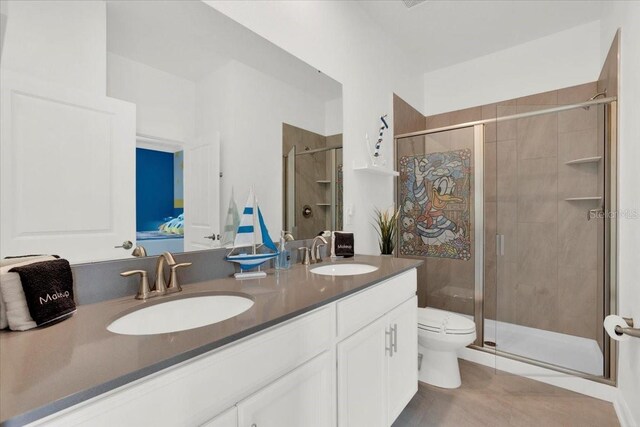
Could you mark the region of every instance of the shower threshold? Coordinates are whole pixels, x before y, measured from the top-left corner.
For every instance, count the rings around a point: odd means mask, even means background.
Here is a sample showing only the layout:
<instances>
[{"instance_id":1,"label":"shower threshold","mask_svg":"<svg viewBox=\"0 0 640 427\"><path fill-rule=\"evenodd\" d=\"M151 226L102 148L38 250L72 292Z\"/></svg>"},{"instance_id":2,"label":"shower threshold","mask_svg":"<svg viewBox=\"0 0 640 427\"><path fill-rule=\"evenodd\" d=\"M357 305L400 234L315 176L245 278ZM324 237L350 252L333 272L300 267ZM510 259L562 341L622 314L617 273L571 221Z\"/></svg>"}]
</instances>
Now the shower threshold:
<instances>
[{"instance_id":1,"label":"shower threshold","mask_svg":"<svg viewBox=\"0 0 640 427\"><path fill-rule=\"evenodd\" d=\"M596 340L508 323L489 319L484 320L484 341L494 342L496 347L488 347L502 352L522 357L595 376L602 376L604 367L603 354Z\"/></svg>"}]
</instances>

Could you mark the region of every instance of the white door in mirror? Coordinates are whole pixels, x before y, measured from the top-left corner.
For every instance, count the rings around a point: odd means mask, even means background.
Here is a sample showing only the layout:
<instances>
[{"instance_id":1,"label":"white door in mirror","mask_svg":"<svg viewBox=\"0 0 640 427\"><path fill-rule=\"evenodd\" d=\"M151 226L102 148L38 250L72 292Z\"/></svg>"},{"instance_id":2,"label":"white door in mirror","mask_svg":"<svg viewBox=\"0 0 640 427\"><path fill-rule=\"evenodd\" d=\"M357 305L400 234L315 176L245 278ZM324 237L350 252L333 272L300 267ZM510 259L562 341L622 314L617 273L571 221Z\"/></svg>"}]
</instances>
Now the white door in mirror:
<instances>
[{"instance_id":1,"label":"white door in mirror","mask_svg":"<svg viewBox=\"0 0 640 427\"><path fill-rule=\"evenodd\" d=\"M220 232L219 205L220 173L220 132L214 132L205 138L201 138L186 146L184 152L184 251L190 251L210 249L220 246L217 236Z\"/></svg>"},{"instance_id":2,"label":"white door in mirror","mask_svg":"<svg viewBox=\"0 0 640 427\"><path fill-rule=\"evenodd\" d=\"M0 112L1 116L0 143L2 155L0 160L2 201L0 211L0 256L39 253L58 254L73 263L103 259L121 258L128 253L117 247L136 236L135 185L135 138L136 114L135 105L111 98L80 92L72 88L62 88L3 70L0 85Z\"/></svg>"},{"instance_id":3,"label":"white door in mirror","mask_svg":"<svg viewBox=\"0 0 640 427\"><path fill-rule=\"evenodd\" d=\"M186 298L164 302L135 311L117 319L106 328L112 332L125 335L148 335L175 332L197 328L219 322L241 314L250 308L254 303L253 299L235 295L212 295Z\"/></svg>"}]
</instances>

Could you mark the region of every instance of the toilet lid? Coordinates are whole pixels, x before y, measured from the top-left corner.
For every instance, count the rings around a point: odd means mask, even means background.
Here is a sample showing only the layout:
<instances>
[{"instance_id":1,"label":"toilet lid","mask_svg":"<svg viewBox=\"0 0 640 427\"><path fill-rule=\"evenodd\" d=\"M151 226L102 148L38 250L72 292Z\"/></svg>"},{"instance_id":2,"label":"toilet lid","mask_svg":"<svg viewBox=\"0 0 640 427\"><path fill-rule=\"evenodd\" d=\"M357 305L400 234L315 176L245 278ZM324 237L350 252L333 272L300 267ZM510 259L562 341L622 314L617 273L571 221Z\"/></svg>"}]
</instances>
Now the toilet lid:
<instances>
[{"instance_id":1,"label":"toilet lid","mask_svg":"<svg viewBox=\"0 0 640 427\"><path fill-rule=\"evenodd\" d=\"M418 324L420 328L435 332L441 332L451 334L467 334L475 332L475 323L472 321L460 315L447 311L430 308L418 308Z\"/></svg>"}]
</instances>

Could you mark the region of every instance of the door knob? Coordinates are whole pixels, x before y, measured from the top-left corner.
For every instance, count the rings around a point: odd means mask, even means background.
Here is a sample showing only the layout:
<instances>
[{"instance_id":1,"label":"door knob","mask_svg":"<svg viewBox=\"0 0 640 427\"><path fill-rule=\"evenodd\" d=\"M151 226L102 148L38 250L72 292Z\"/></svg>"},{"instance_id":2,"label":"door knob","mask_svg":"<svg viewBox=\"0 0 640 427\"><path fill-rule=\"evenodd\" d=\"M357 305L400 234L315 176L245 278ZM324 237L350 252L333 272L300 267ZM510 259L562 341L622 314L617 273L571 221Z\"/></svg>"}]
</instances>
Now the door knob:
<instances>
[{"instance_id":1,"label":"door knob","mask_svg":"<svg viewBox=\"0 0 640 427\"><path fill-rule=\"evenodd\" d=\"M128 250L132 248L133 247L133 243L132 242L127 240L122 243L122 245L113 247L116 248L122 248L126 250Z\"/></svg>"},{"instance_id":2,"label":"door knob","mask_svg":"<svg viewBox=\"0 0 640 427\"><path fill-rule=\"evenodd\" d=\"M213 234L209 236L204 236L205 239L210 239L214 241L218 238L217 237L216 234Z\"/></svg>"}]
</instances>

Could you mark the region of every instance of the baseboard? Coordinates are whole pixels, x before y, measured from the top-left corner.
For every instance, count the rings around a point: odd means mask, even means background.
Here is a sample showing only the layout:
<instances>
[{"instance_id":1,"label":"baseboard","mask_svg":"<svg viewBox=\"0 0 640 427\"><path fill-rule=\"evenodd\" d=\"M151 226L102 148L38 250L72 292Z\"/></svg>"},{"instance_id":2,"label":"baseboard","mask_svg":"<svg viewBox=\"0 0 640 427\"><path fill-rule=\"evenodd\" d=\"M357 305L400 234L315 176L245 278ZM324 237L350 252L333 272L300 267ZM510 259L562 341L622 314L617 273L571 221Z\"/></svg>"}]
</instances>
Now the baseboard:
<instances>
[{"instance_id":1,"label":"baseboard","mask_svg":"<svg viewBox=\"0 0 640 427\"><path fill-rule=\"evenodd\" d=\"M613 403L619 402L620 398L618 389L612 386L585 379L518 361L499 356L486 352L466 347L458 352L458 356L462 359L494 368L501 371L521 376L602 400ZM627 414L631 415L628 408L625 403L624 407L621 405L621 411L626 407ZM630 427L634 424L629 424Z\"/></svg>"},{"instance_id":2,"label":"baseboard","mask_svg":"<svg viewBox=\"0 0 640 427\"><path fill-rule=\"evenodd\" d=\"M637 427L638 425L633 418L630 409L621 393L618 393L617 399L613 402L614 408L621 426L622 427Z\"/></svg>"}]
</instances>

